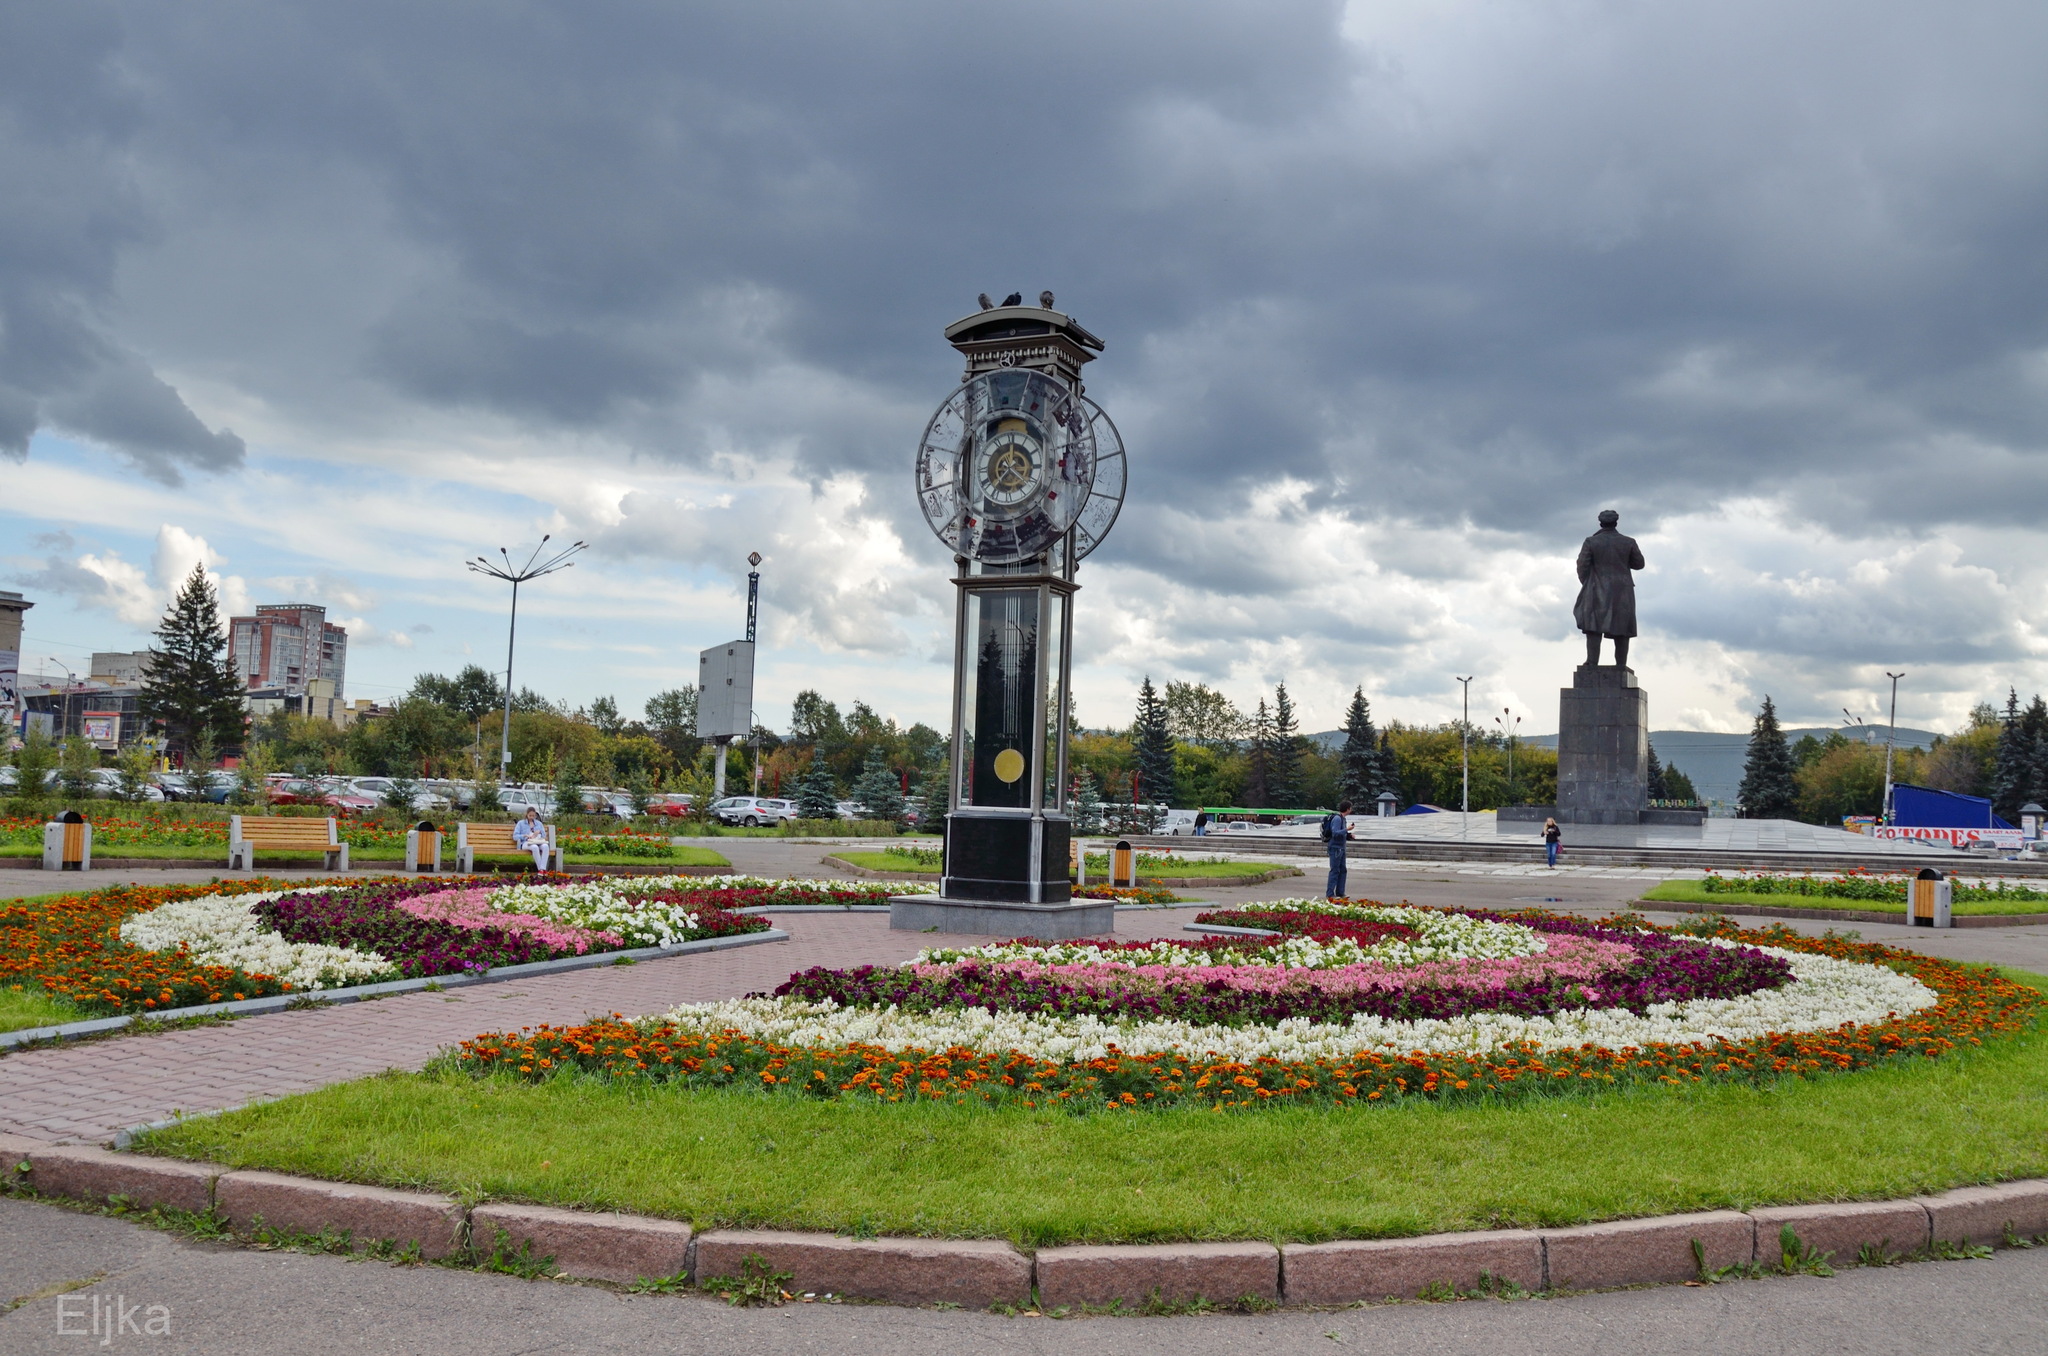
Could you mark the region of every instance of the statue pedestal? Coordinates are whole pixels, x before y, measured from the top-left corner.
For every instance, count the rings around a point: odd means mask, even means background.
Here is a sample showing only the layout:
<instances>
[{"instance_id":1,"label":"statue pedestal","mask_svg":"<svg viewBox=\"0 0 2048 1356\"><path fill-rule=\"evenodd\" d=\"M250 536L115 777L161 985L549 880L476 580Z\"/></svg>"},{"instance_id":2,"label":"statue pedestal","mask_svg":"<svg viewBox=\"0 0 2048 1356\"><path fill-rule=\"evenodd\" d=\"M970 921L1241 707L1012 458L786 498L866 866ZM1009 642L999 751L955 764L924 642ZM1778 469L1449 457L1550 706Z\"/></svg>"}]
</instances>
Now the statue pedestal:
<instances>
[{"instance_id":1,"label":"statue pedestal","mask_svg":"<svg viewBox=\"0 0 2048 1356\"><path fill-rule=\"evenodd\" d=\"M1638 687L1632 670L1614 665L1582 665L1575 670L1573 686L1561 690L1556 817L1561 824L1640 824L1647 804L1649 740L1647 694Z\"/></svg>"}]
</instances>

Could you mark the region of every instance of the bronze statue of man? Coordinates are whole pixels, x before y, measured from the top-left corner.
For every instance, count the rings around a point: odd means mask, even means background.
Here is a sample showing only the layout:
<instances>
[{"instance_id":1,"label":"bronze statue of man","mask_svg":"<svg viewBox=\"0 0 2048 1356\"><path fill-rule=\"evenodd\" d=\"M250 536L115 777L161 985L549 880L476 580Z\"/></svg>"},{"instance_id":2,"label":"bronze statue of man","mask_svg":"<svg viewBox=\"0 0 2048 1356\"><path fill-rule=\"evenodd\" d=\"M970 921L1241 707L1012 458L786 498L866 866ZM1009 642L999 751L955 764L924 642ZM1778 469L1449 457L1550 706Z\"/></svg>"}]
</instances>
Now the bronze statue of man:
<instances>
[{"instance_id":1,"label":"bronze statue of man","mask_svg":"<svg viewBox=\"0 0 2048 1356\"><path fill-rule=\"evenodd\" d=\"M1626 668L1631 639L1637 634L1635 594L1632 572L1646 567L1636 540L1618 532L1618 513L1610 509L1599 513L1600 530L1584 540L1577 559L1577 573L1582 585L1574 607L1574 619L1587 641L1587 666L1598 666L1601 636L1614 640L1615 666Z\"/></svg>"}]
</instances>

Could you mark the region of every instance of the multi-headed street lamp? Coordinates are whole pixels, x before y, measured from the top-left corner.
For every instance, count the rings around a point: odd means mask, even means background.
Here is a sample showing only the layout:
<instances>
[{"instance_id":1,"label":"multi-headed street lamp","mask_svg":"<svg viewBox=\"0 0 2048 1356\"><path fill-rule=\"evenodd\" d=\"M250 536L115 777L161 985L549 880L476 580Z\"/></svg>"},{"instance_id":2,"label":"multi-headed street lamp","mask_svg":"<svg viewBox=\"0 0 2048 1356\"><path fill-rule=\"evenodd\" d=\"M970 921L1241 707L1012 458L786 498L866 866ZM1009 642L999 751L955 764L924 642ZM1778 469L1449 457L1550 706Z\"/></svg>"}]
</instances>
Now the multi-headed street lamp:
<instances>
[{"instance_id":1,"label":"multi-headed street lamp","mask_svg":"<svg viewBox=\"0 0 2048 1356\"><path fill-rule=\"evenodd\" d=\"M508 654L505 675L505 702L501 740L500 780L508 778L511 760L509 737L513 693L512 676L518 591L521 584L572 566L570 557L587 548L587 543L580 540L544 556L552 534L544 536L524 565L514 565L504 547L500 549L502 564L481 556L465 562L470 571L508 582L512 585L511 617L508 626Z\"/></svg>"}]
</instances>

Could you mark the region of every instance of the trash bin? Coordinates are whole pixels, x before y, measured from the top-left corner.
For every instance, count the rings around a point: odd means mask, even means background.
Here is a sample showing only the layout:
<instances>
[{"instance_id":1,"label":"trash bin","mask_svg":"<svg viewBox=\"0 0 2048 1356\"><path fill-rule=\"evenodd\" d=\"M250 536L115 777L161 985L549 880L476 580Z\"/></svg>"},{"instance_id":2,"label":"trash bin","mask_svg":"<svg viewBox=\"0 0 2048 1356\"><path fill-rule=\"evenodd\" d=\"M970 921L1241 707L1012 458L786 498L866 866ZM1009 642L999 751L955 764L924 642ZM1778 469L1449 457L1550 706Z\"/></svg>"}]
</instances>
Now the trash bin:
<instances>
[{"instance_id":1,"label":"trash bin","mask_svg":"<svg viewBox=\"0 0 2048 1356\"><path fill-rule=\"evenodd\" d=\"M1909 885L1908 925L1916 927L1952 928L1952 881L1934 868L1923 868Z\"/></svg>"},{"instance_id":2,"label":"trash bin","mask_svg":"<svg viewBox=\"0 0 2048 1356\"><path fill-rule=\"evenodd\" d=\"M67 810L44 826L42 866L45 870L85 871L90 869L93 827L77 810Z\"/></svg>"},{"instance_id":3,"label":"trash bin","mask_svg":"<svg viewBox=\"0 0 2048 1356\"><path fill-rule=\"evenodd\" d=\"M431 821L421 820L407 833L405 868L407 872L426 871L436 873L441 871L441 848L443 835Z\"/></svg>"},{"instance_id":4,"label":"trash bin","mask_svg":"<svg viewBox=\"0 0 2048 1356\"><path fill-rule=\"evenodd\" d=\"M1137 855L1127 840L1118 840L1111 853L1110 864L1110 883L1112 887L1135 887L1137 883L1135 860Z\"/></svg>"}]
</instances>

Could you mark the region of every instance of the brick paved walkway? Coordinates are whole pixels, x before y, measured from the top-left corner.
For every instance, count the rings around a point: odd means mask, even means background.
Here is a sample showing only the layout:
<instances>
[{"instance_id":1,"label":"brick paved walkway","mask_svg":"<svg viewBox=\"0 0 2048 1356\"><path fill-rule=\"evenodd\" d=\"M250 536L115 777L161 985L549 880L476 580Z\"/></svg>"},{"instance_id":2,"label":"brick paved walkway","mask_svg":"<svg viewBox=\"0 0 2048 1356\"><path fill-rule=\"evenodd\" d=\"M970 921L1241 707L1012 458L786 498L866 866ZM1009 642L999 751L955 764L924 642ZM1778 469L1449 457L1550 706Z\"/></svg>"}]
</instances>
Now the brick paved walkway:
<instances>
[{"instance_id":1,"label":"brick paved walkway","mask_svg":"<svg viewBox=\"0 0 2048 1356\"><path fill-rule=\"evenodd\" d=\"M250 1018L226 1025L28 1051L0 1058L0 1132L59 1142L103 1142L129 1126L303 1091L392 1069L418 1069L439 1049L483 1032L578 1020L593 1014L647 1015L683 1002L715 1000L771 989L795 970L901 962L926 945L969 944L986 940L890 931L882 914L796 915L774 916L791 941L466 988ZM1194 910L1119 915L1117 934L1131 939L1177 934Z\"/></svg>"}]
</instances>

